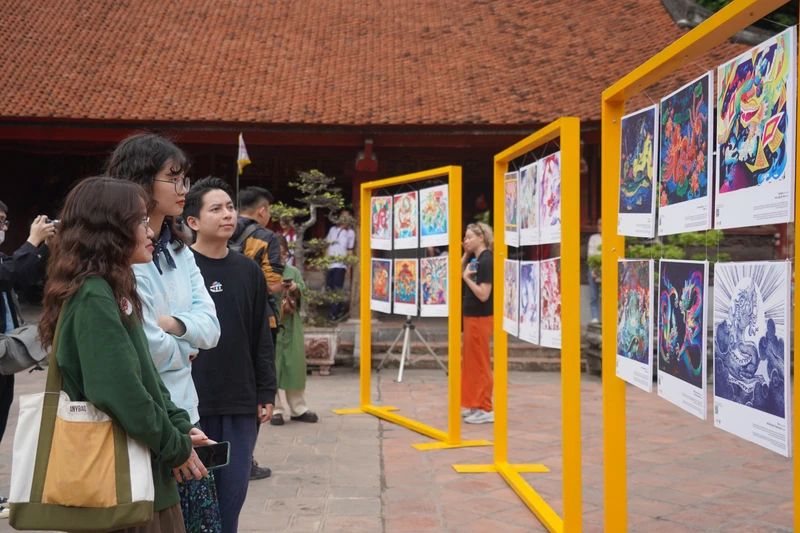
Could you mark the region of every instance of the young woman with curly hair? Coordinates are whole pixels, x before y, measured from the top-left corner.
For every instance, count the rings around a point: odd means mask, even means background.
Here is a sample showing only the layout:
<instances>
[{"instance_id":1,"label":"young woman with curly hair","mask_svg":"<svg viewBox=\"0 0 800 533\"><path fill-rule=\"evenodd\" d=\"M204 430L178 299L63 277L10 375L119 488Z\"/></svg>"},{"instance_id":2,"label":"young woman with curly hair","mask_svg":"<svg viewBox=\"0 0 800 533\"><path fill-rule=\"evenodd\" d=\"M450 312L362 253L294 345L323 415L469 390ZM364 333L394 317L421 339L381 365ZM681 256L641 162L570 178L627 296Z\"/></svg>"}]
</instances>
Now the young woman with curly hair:
<instances>
[{"instance_id":1,"label":"young woman with curly hair","mask_svg":"<svg viewBox=\"0 0 800 533\"><path fill-rule=\"evenodd\" d=\"M154 520L149 526L136 528L137 532L185 531L174 478L201 479L208 474L192 448L192 444L209 443L204 434L192 425L188 413L173 403L152 361L141 322L143 311L131 266L151 262L153 249L147 214L148 196L139 185L103 177L82 180L67 196L60 218L59 234L52 249L44 292L43 312L38 325L43 346L52 346L58 334L56 361L63 375L62 388L73 401L88 401L117 421L128 434L148 446L152 452L154 487Z\"/></svg>"}]
</instances>

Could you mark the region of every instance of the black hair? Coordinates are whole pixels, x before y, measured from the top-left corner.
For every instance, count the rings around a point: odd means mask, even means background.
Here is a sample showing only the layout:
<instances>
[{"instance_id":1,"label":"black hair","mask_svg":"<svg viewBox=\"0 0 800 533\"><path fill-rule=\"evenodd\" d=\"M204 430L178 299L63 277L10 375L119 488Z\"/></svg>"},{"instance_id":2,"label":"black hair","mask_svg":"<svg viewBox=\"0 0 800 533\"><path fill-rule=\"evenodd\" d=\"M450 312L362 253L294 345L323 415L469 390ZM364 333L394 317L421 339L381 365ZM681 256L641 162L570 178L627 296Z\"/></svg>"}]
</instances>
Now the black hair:
<instances>
[{"instance_id":1,"label":"black hair","mask_svg":"<svg viewBox=\"0 0 800 533\"><path fill-rule=\"evenodd\" d=\"M189 217L199 218L203 205L204 197L207 193L213 190L221 190L228 194L231 199L233 199L234 194L230 185L222 179L217 177L209 176L193 184L191 188L185 197L185 202L183 214L184 220L188 220Z\"/></svg>"},{"instance_id":2,"label":"black hair","mask_svg":"<svg viewBox=\"0 0 800 533\"><path fill-rule=\"evenodd\" d=\"M155 133L141 132L129 136L119 143L109 157L106 163L106 174L112 178L123 179L140 184L152 195L153 186L155 178L169 160L174 161L174 166L170 168L170 175L176 176L187 173L191 165L185 153L170 140ZM182 248L185 243L182 235L171 216L164 219L171 231L170 243L179 243L178 249Z\"/></svg>"},{"instance_id":3,"label":"black hair","mask_svg":"<svg viewBox=\"0 0 800 533\"><path fill-rule=\"evenodd\" d=\"M0 210L8 214L8 209L6 205L1 200L0 202Z\"/></svg>"},{"instance_id":4,"label":"black hair","mask_svg":"<svg viewBox=\"0 0 800 533\"><path fill-rule=\"evenodd\" d=\"M240 210L250 210L259 207L259 203L265 201L271 204L274 200L273 195L266 189L260 187L252 186L242 189L239 193L239 204Z\"/></svg>"}]
</instances>

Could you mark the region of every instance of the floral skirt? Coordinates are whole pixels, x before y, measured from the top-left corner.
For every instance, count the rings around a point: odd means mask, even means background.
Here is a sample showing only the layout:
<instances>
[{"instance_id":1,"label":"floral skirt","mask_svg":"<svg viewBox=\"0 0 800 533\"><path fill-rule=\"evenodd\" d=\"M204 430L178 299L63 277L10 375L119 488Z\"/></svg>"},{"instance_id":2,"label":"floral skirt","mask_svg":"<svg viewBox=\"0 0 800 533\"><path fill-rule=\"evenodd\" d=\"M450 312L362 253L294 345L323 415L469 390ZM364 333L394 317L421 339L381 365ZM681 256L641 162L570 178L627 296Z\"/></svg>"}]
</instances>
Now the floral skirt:
<instances>
[{"instance_id":1,"label":"floral skirt","mask_svg":"<svg viewBox=\"0 0 800 533\"><path fill-rule=\"evenodd\" d=\"M180 495L180 504L186 531L188 533L222 533L222 525L217 492L213 474L209 472L209 476L200 480L190 480L177 483L178 491Z\"/></svg>"}]
</instances>

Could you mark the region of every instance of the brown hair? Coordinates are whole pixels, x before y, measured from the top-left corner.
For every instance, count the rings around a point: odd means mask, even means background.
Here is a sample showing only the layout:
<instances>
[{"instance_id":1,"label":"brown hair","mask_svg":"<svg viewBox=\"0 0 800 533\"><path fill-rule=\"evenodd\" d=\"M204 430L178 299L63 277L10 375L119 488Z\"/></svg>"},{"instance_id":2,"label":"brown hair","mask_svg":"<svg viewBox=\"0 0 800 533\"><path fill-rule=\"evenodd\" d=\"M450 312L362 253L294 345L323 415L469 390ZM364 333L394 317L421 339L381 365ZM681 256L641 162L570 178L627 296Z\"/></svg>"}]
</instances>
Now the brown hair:
<instances>
[{"instance_id":1,"label":"brown hair","mask_svg":"<svg viewBox=\"0 0 800 533\"><path fill-rule=\"evenodd\" d=\"M141 132L132 135L126 138L117 145L107 161L105 172L108 176L119 179L128 180L139 184L146 190L151 198L155 178L170 160L175 164L169 170L169 175L176 176L186 173L190 167L187 155L169 139L155 133ZM168 216L164 221L171 231L170 243L176 245L177 249L182 249L186 242L186 236L180 229L173 218Z\"/></svg>"},{"instance_id":2,"label":"brown hair","mask_svg":"<svg viewBox=\"0 0 800 533\"><path fill-rule=\"evenodd\" d=\"M468 225L465 231L472 231L475 235L484 237L484 243L486 247L489 251L493 251L493 245L494 239L493 232L492 228L488 225L484 223L480 222L476 222Z\"/></svg>"},{"instance_id":3,"label":"brown hair","mask_svg":"<svg viewBox=\"0 0 800 533\"><path fill-rule=\"evenodd\" d=\"M131 257L137 246L137 230L147 213L149 205L149 195L141 186L133 182L104 177L88 178L78 183L68 194L60 214L59 232L52 249L47 270L47 281L44 289L43 310L39 323L39 338L45 348L51 346L54 340L56 325L63 304L78 291L89 277L102 277L110 286L117 301L126 298L131 302L137 318L142 319L142 305L136 290L136 281L130 263ZM134 320L120 309L120 316L124 324L132 325Z\"/></svg>"}]
</instances>

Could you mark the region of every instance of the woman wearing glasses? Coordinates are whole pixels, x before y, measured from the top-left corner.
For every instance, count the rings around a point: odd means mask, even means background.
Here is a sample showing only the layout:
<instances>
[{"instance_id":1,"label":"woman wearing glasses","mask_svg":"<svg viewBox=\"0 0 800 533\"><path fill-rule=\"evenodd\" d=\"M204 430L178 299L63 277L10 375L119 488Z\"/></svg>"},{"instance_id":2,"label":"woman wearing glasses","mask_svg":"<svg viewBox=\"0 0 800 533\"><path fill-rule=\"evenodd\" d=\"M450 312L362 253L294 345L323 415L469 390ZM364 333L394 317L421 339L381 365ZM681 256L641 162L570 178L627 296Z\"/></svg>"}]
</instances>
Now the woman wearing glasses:
<instances>
[{"instance_id":1,"label":"woman wearing glasses","mask_svg":"<svg viewBox=\"0 0 800 533\"><path fill-rule=\"evenodd\" d=\"M197 426L199 421L198 399L191 373L191 362L201 348L205 350L215 347L219 339L220 329L215 307L190 249L183 240L183 235L176 226L175 219L182 214L186 194L190 184L185 175L188 165L187 157L175 144L157 134L141 133L126 138L116 147L107 164L106 172L111 177L132 181L143 186L151 195L150 227L154 234L153 262L134 265L138 293L142 301L143 323L153 361L177 406L188 411L192 424ZM217 532L222 530L213 476L199 480L177 480L186 532Z\"/></svg>"}]
</instances>

